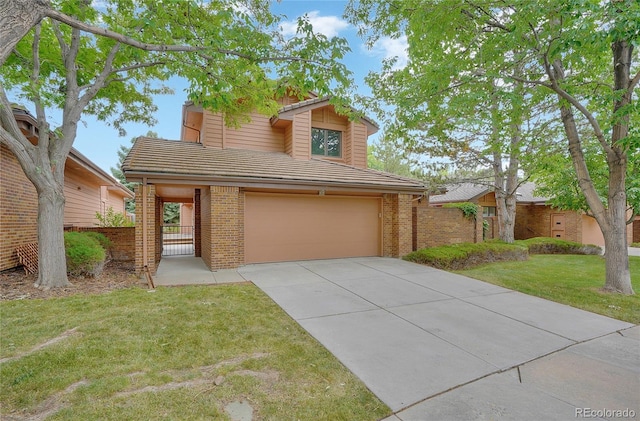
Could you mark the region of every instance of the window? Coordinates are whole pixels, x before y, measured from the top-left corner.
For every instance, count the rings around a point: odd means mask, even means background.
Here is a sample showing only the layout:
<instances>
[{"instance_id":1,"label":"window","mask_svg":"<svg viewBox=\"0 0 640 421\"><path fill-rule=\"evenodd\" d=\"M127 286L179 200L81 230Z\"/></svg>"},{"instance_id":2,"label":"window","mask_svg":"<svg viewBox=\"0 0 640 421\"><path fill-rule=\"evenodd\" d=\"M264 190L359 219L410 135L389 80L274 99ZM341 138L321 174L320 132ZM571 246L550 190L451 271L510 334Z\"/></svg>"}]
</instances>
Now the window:
<instances>
[{"instance_id":1,"label":"window","mask_svg":"<svg viewBox=\"0 0 640 421\"><path fill-rule=\"evenodd\" d=\"M312 155L318 155L332 157L341 157L341 132L339 131L324 129L312 128L311 143Z\"/></svg>"},{"instance_id":2,"label":"window","mask_svg":"<svg viewBox=\"0 0 640 421\"><path fill-rule=\"evenodd\" d=\"M483 217L492 217L496 216L496 207L494 206L488 206L490 207L484 206L483 209Z\"/></svg>"}]
</instances>

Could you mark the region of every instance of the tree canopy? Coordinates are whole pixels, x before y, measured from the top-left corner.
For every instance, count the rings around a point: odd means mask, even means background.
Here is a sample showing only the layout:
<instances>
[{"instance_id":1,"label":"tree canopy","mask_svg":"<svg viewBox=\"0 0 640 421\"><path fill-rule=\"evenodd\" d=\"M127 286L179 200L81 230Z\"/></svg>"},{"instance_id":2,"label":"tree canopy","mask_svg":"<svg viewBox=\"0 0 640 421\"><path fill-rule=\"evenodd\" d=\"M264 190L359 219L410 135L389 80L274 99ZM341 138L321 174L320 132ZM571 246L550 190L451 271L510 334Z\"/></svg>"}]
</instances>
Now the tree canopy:
<instances>
[{"instance_id":1,"label":"tree canopy","mask_svg":"<svg viewBox=\"0 0 640 421\"><path fill-rule=\"evenodd\" d=\"M639 103L634 91L640 81L640 71L636 47L640 41L640 3L634 0L615 0L604 2L597 0L544 0L540 1L520 0L504 3L491 0L440 1L408 0L397 1L351 0L346 15L355 23L371 45L382 36L407 37L409 61L406 67L397 69L393 60L385 62L382 71L369 76L369 82L393 108L392 118L406 133L405 143L415 145L415 130L427 130L427 136L438 136L443 128L453 131L474 128L468 123L481 118L476 132L488 132L486 120L481 117L492 109L499 114L487 120L508 137L525 121L524 117L532 105L542 109L542 120L532 123L535 128L542 128L547 120L561 128L564 136L548 140L562 140L566 154L571 160L581 192L604 234L607 251L607 273L605 289L632 294L626 245L626 180L629 155L640 148ZM604 198L599 194L588 167L590 151L583 146L588 138L605 158L608 179ZM462 114L466 126L448 126L451 118Z\"/></svg>"}]
</instances>

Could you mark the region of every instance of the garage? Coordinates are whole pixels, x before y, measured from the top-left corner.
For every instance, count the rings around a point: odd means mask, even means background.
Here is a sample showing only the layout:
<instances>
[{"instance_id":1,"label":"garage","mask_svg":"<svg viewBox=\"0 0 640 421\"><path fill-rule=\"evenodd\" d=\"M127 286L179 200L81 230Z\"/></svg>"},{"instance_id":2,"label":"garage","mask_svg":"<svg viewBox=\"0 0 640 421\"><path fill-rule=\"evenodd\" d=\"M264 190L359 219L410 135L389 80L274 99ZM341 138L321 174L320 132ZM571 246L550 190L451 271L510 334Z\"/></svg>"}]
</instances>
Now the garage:
<instances>
[{"instance_id":1,"label":"garage","mask_svg":"<svg viewBox=\"0 0 640 421\"><path fill-rule=\"evenodd\" d=\"M381 199L369 197L281 194L245 193L245 263L253 263L368 256L381 256L381 241Z\"/></svg>"}]
</instances>

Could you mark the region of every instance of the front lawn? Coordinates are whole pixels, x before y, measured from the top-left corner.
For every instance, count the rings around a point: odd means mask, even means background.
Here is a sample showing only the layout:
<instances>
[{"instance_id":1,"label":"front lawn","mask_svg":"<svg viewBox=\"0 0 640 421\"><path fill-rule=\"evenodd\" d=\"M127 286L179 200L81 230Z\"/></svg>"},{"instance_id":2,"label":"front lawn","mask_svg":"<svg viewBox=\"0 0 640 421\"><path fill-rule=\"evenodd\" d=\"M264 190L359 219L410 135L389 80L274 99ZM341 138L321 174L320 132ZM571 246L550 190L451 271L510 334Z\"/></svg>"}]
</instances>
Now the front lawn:
<instances>
[{"instance_id":1,"label":"front lawn","mask_svg":"<svg viewBox=\"0 0 640 421\"><path fill-rule=\"evenodd\" d=\"M244 402L253 408L254 419L377 420L389 415L391 411L324 348L303 330L274 303L253 285L240 285L161 288L154 292L133 288L100 295L51 299L0 302L0 418L6 419L105 420L143 419L229 419L224 407L232 403Z\"/></svg>"},{"instance_id":2,"label":"front lawn","mask_svg":"<svg viewBox=\"0 0 640 421\"><path fill-rule=\"evenodd\" d=\"M530 255L529 260L493 263L455 272L474 278L532 295L569 305L589 311L636 324L640 324L640 257L630 257L630 268L633 288L637 295L629 296L601 292L600 289L604 286L605 268L603 257L591 255Z\"/></svg>"}]
</instances>

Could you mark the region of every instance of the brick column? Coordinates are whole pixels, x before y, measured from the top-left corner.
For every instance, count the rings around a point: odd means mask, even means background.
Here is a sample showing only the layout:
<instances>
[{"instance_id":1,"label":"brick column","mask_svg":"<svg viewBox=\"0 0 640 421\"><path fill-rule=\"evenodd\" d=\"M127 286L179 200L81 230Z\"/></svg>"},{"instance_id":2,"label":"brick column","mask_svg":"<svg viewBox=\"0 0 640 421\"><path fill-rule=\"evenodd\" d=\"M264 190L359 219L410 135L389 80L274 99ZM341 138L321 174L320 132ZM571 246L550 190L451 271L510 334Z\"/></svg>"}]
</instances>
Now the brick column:
<instances>
[{"instance_id":1,"label":"brick column","mask_svg":"<svg viewBox=\"0 0 640 421\"><path fill-rule=\"evenodd\" d=\"M399 194L398 198L397 219L393 222L397 224L398 238L398 257L404 256L412 252L412 240L413 236L412 227L412 202L411 204L412 195L406 194Z\"/></svg>"},{"instance_id":2,"label":"brick column","mask_svg":"<svg viewBox=\"0 0 640 421\"><path fill-rule=\"evenodd\" d=\"M236 268L244 263L244 238L243 233L244 211L244 201L238 187L224 186L211 186L210 206L211 218L210 228L211 232L211 252L210 266L212 270L232 268Z\"/></svg>"},{"instance_id":3,"label":"brick column","mask_svg":"<svg viewBox=\"0 0 640 421\"><path fill-rule=\"evenodd\" d=\"M156 267L155 259L156 257L156 207L155 186L151 185L146 186L138 185L135 189L136 217L135 230L135 256L136 272L141 273L146 263L152 273L155 273ZM146 229L146 244L147 258L145 263L143 246L144 244L143 236ZM146 204L146 219L143 213ZM142 191L146 189L146 197ZM146 220L146 228L142 224Z\"/></svg>"},{"instance_id":4,"label":"brick column","mask_svg":"<svg viewBox=\"0 0 640 421\"><path fill-rule=\"evenodd\" d=\"M405 194L383 194L383 255L387 257L401 257L411 252L413 235L412 226L412 214L411 195Z\"/></svg>"}]
</instances>

